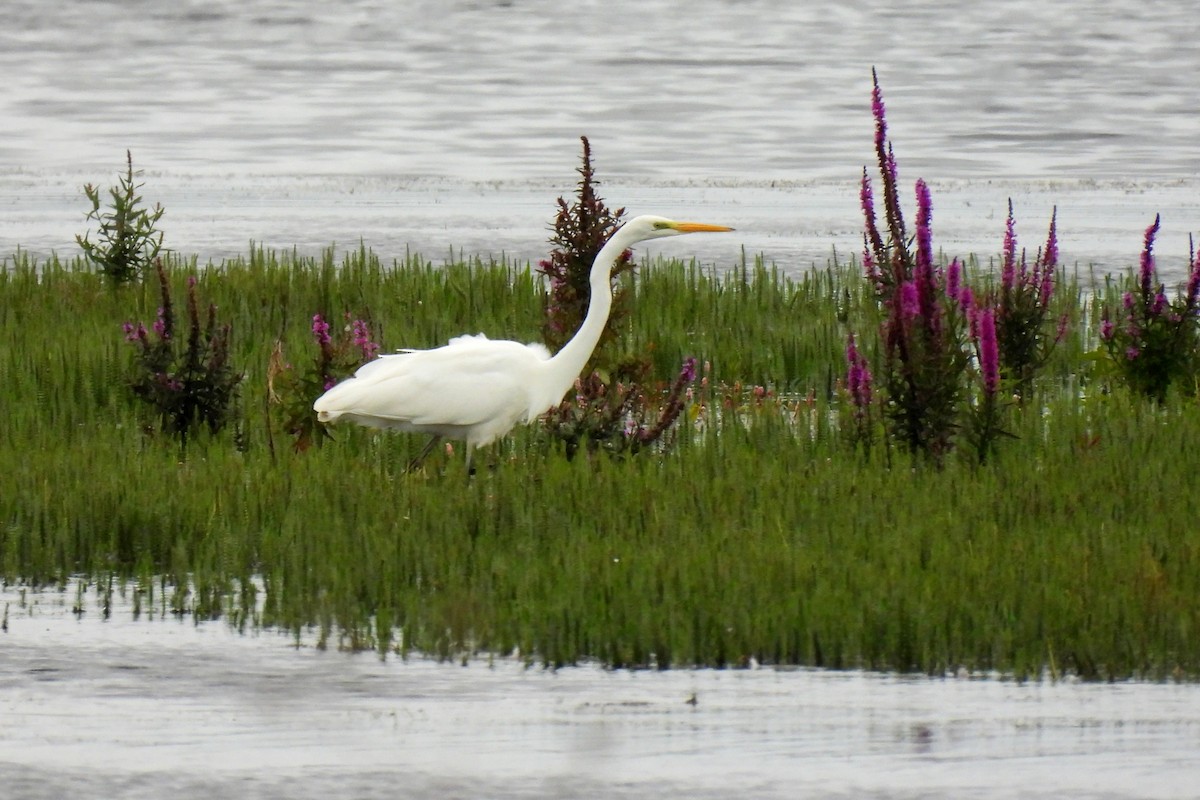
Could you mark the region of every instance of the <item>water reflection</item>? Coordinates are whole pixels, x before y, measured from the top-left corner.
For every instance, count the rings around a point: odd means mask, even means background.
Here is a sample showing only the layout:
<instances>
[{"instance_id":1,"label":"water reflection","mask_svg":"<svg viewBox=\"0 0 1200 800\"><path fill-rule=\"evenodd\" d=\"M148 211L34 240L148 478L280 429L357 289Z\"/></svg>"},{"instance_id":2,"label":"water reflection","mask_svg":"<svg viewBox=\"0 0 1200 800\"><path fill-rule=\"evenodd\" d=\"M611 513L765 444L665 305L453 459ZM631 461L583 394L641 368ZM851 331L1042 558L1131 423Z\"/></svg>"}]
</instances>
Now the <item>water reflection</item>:
<instances>
[{"instance_id":1,"label":"water reflection","mask_svg":"<svg viewBox=\"0 0 1200 800\"><path fill-rule=\"evenodd\" d=\"M8 607L8 631L0 636L0 770L7 796L34 799L89 795L132 797L191 796L320 797L475 796L498 797L889 797L1049 797L1160 798L1194 796L1200 712L1196 685L1014 683L997 680L915 678L803 670L608 672L588 666L545 673L504 660L461 666L294 648L286 636L233 634L223 623L196 624L172 619L132 622L130 605L119 601L106 622L85 593L83 615L72 614L76 591L31 595L9 586L0 592L0 607Z\"/></svg>"}]
</instances>

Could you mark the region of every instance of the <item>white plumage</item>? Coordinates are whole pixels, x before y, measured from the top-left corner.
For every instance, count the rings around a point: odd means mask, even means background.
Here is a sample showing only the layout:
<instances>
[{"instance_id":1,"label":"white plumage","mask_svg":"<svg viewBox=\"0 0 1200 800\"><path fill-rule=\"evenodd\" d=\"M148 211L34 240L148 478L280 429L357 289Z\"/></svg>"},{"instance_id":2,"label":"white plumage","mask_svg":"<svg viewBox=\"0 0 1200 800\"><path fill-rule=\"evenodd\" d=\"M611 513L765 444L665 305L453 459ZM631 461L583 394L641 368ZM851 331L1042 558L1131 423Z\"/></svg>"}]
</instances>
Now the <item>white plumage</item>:
<instances>
[{"instance_id":1,"label":"white plumage","mask_svg":"<svg viewBox=\"0 0 1200 800\"><path fill-rule=\"evenodd\" d=\"M596 257L590 275L590 300L587 315L577 334L553 357L544 345L489 339L481 334L455 337L445 346L427 350L407 350L377 358L360 368L354 376L331 388L313 403L321 423L345 420L372 427L430 434L434 437L415 464L443 437L466 442L470 467L471 450L489 444L510 431L517 424L531 422L561 401L594 351L612 306L611 271L618 256L638 241L693 232L732 230L723 226L678 222L655 216L640 216L629 221L614 233Z\"/></svg>"}]
</instances>

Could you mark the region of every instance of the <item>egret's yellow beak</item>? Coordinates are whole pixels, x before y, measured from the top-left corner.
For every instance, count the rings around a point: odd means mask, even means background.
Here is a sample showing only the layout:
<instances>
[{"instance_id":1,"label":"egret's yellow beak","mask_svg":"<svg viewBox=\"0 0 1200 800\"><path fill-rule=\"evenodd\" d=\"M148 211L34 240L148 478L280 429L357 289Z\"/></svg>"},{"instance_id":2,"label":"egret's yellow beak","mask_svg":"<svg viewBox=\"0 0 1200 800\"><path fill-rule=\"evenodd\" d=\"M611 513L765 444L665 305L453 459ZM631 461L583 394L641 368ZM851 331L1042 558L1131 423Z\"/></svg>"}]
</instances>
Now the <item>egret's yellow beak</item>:
<instances>
[{"instance_id":1,"label":"egret's yellow beak","mask_svg":"<svg viewBox=\"0 0 1200 800\"><path fill-rule=\"evenodd\" d=\"M725 226L700 223L686 222L674 222L671 227L683 233L700 232L725 232L734 230L733 228Z\"/></svg>"}]
</instances>

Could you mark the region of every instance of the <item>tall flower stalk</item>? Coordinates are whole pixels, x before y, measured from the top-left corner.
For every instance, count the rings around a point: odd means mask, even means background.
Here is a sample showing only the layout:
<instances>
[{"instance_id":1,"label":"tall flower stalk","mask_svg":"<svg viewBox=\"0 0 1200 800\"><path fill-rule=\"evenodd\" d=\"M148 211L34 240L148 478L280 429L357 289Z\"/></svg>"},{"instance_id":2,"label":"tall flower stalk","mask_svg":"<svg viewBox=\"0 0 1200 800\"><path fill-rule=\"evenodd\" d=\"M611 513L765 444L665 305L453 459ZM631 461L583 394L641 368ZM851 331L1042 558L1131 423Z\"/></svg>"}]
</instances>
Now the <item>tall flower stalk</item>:
<instances>
[{"instance_id":1,"label":"tall flower stalk","mask_svg":"<svg viewBox=\"0 0 1200 800\"><path fill-rule=\"evenodd\" d=\"M969 423L966 428L966 437L973 448L978 462L984 465L994 450L996 440L1000 437L1011 435L1002 428L1001 371L1001 357L997 324L998 311L991 307L984 307L972 315L971 333L980 375L980 391L969 409Z\"/></svg>"},{"instance_id":2,"label":"tall flower stalk","mask_svg":"<svg viewBox=\"0 0 1200 800\"><path fill-rule=\"evenodd\" d=\"M1013 205L1009 199L999 289L988 301L994 306L1000 368L1015 394L1024 399L1030 393L1036 373L1049 357L1054 347L1066 333L1067 316L1062 314L1052 332L1048 324L1051 312L1050 308L1057 279L1056 275L1058 254L1056 220L1056 208L1052 214L1045 245L1039 248L1032 264L1028 263L1024 249L1018 257Z\"/></svg>"},{"instance_id":3,"label":"tall flower stalk","mask_svg":"<svg viewBox=\"0 0 1200 800\"><path fill-rule=\"evenodd\" d=\"M855 444L862 446L865 452L869 453L873 441L872 428L873 378L868 361L858 348L855 336L852 332L848 338L846 353L848 368L846 387L853 410L852 440Z\"/></svg>"},{"instance_id":4,"label":"tall flower stalk","mask_svg":"<svg viewBox=\"0 0 1200 800\"><path fill-rule=\"evenodd\" d=\"M872 106L875 124L875 152L881 183L884 214L882 226L876 216L874 187L865 167L859 193L865 220L863 260L866 276L872 283L885 316L881 329L883 364L881 382L885 397L883 408L889 434L913 454L925 456L940 465L951 448L968 358L964 338L964 316L960 311L960 296L948 297L949 274L935 268L932 241L932 202L928 187L923 180L916 181L916 233L909 236L899 198L896 159L888 137L885 109L878 80L873 70Z\"/></svg>"}]
</instances>

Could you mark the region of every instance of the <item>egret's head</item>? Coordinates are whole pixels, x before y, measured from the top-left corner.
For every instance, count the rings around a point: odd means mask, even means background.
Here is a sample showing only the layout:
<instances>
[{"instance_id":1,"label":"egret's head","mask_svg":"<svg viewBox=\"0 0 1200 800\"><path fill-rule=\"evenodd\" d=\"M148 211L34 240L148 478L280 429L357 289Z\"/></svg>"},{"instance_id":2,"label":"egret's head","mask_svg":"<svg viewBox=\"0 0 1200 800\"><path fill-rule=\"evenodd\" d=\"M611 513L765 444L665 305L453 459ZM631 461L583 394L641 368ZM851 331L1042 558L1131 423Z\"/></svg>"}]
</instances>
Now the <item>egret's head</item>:
<instances>
[{"instance_id":1,"label":"egret's head","mask_svg":"<svg viewBox=\"0 0 1200 800\"><path fill-rule=\"evenodd\" d=\"M683 222L652 215L646 215L633 218L622 226L622 231L634 237L635 240L644 240L697 232L724 232L734 230L726 226L689 222Z\"/></svg>"}]
</instances>

